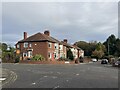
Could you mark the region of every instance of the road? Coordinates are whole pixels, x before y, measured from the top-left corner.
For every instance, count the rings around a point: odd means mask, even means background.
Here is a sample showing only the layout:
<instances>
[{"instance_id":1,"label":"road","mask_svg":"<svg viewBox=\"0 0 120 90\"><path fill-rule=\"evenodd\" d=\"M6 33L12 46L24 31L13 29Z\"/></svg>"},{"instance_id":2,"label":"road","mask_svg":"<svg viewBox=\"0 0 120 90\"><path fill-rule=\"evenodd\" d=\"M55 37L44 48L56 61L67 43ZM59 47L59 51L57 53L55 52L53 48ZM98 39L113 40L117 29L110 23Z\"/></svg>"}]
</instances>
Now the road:
<instances>
[{"instance_id":1,"label":"road","mask_svg":"<svg viewBox=\"0 0 120 90\"><path fill-rule=\"evenodd\" d=\"M81 64L71 64L57 65L39 64L3 64L3 68L6 69L7 69L15 73L16 73L17 77L15 81L14 82L10 82L4 85L3 84L3 88L54 88L52 89L57 88L118 88L118 69L109 65L101 65L98 61L97 63Z\"/></svg>"}]
</instances>

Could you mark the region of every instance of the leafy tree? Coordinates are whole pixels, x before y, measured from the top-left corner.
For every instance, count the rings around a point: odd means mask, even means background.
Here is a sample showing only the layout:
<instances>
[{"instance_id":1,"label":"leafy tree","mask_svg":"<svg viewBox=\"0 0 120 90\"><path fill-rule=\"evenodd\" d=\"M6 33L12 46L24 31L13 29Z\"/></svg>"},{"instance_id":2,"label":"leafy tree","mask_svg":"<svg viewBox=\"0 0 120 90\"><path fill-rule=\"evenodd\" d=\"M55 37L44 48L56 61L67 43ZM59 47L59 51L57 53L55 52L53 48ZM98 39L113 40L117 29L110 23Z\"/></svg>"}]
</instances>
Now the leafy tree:
<instances>
[{"instance_id":1,"label":"leafy tree","mask_svg":"<svg viewBox=\"0 0 120 90\"><path fill-rule=\"evenodd\" d=\"M2 51L6 51L8 46L6 43L2 43L2 48L1 46L2 50Z\"/></svg>"},{"instance_id":2,"label":"leafy tree","mask_svg":"<svg viewBox=\"0 0 120 90\"><path fill-rule=\"evenodd\" d=\"M68 49L67 52L67 58L71 60L74 60L74 57L72 52L71 49Z\"/></svg>"},{"instance_id":3,"label":"leafy tree","mask_svg":"<svg viewBox=\"0 0 120 90\"><path fill-rule=\"evenodd\" d=\"M79 41L79 42L74 43L80 48L84 50L84 55L87 56L91 56L93 51L95 50L97 43L97 41L92 41L88 43L88 42L83 41Z\"/></svg>"},{"instance_id":4,"label":"leafy tree","mask_svg":"<svg viewBox=\"0 0 120 90\"><path fill-rule=\"evenodd\" d=\"M120 39L116 39L115 47L116 51L115 52L115 56L116 56L120 57Z\"/></svg>"},{"instance_id":5,"label":"leafy tree","mask_svg":"<svg viewBox=\"0 0 120 90\"><path fill-rule=\"evenodd\" d=\"M113 35L110 35L107 39L103 44L104 44L107 50L107 52L105 52L107 56L108 55L114 55L116 51L115 45L116 41L116 37L112 34Z\"/></svg>"},{"instance_id":6,"label":"leafy tree","mask_svg":"<svg viewBox=\"0 0 120 90\"><path fill-rule=\"evenodd\" d=\"M93 51L92 56L96 57L98 59L102 58L104 55L105 50L106 50L105 46L99 42L96 47L95 51Z\"/></svg>"},{"instance_id":7,"label":"leafy tree","mask_svg":"<svg viewBox=\"0 0 120 90\"><path fill-rule=\"evenodd\" d=\"M10 46L9 47L9 51L8 48L7 50L8 46L6 43L2 43L2 62L14 62L15 60L15 52L14 52L15 50L16 49Z\"/></svg>"}]
</instances>

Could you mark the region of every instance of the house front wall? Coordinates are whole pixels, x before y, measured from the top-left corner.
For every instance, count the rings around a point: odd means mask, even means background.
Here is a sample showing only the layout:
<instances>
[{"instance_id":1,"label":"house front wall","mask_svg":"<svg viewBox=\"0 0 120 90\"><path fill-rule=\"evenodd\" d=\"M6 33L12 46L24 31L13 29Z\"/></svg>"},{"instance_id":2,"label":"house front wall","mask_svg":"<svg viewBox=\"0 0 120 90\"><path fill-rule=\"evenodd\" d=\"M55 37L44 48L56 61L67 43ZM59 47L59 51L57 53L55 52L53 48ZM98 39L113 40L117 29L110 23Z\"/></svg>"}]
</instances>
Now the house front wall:
<instances>
[{"instance_id":1,"label":"house front wall","mask_svg":"<svg viewBox=\"0 0 120 90\"><path fill-rule=\"evenodd\" d=\"M35 55L38 54L42 55L47 61L48 57L47 50L48 52L47 42L24 42L27 43L28 43L28 47L24 47L24 43L19 43L18 43L20 47L18 49L17 46L15 47L17 48L16 51L20 50L20 52L22 59L23 60L27 59L29 57L30 58Z\"/></svg>"},{"instance_id":2,"label":"house front wall","mask_svg":"<svg viewBox=\"0 0 120 90\"><path fill-rule=\"evenodd\" d=\"M57 43L48 42L48 53L50 54L50 58L48 55L49 60L55 61L53 60L59 59L59 44Z\"/></svg>"},{"instance_id":3,"label":"house front wall","mask_svg":"<svg viewBox=\"0 0 120 90\"><path fill-rule=\"evenodd\" d=\"M59 45L60 49L60 53L58 54L60 54L60 58L66 58L67 57L67 53L66 46L62 45Z\"/></svg>"}]
</instances>

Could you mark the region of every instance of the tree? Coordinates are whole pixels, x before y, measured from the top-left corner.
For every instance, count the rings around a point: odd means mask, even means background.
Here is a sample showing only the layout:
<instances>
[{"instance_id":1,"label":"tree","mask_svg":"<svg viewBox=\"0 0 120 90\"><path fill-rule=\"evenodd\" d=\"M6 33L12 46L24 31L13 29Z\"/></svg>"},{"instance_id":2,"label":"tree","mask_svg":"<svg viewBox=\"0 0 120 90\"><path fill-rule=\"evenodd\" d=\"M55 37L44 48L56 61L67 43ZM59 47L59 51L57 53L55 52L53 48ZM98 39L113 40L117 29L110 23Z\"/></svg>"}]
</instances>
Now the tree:
<instances>
[{"instance_id":1,"label":"tree","mask_svg":"<svg viewBox=\"0 0 120 90\"><path fill-rule=\"evenodd\" d=\"M116 41L116 37L112 34L113 35L110 35L107 39L103 44L104 44L107 50L108 51L104 53L107 55L114 55L116 51L115 45Z\"/></svg>"},{"instance_id":2,"label":"tree","mask_svg":"<svg viewBox=\"0 0 120 90\"><path fill-rule=\"evenodd\" d=\"M8 46L6 43L2 43L2 48L1 46L2 50L2 51L6 51Z\"/></svg>"},{"instance_id":3,"label":"tree","mask_svg":"<svg viewBox=\"0 0 120 90\"><path fill-rule=\"evenodd\" d=\"M104 45L99 42L96 47L96 49L92 52L92 56L96 57L98 59L102 58L104 55L104 53L106 49Z\"/></svg>"},{"instance_id":4,"label":"tree","mask_svg":"<svg viewBox=\"0 0 120 90\"><path fill-rule=\"evenodd\" d=\"M88 42L83 41L79 41L79 42L74 43L80 48L84 50L84 55L87 56L91 56L93 51L95 50L97 43L97 41L92 41L88 43Z\"/></svg>"},{"instance_id":5,"label":"tree","mask_svg":"<svg viewBox=\"0 0 120 90\"><path fill-rule=\"evenodd\" d=\"M6 43L2 43L2 62L14 62L15 58L15 48L10 46L9 47L9 51L8 48L7 50L8 46Z\"/></svg>"},{"instance_id":6,"label":"tree","mask_svg":"<svg viewBox=\"0 0 120 90\"><path fill-rule=\"evenodd\" d=\"M72 52L71 49L68 49L67 52L67 58L71 60L74 60L74 57Z\"/></svg>"},{"instance_id":7,"label":"tree","mask_svg":"<svg viewBox=\"0 0 120 90\"><path fill-rule=\"evenodd\" d=\"M115 52L115 56L116 56L120 57L120 39L118 39L120 38L116 39L115 47L116 51Z\"/></svg>"}]
</instances>

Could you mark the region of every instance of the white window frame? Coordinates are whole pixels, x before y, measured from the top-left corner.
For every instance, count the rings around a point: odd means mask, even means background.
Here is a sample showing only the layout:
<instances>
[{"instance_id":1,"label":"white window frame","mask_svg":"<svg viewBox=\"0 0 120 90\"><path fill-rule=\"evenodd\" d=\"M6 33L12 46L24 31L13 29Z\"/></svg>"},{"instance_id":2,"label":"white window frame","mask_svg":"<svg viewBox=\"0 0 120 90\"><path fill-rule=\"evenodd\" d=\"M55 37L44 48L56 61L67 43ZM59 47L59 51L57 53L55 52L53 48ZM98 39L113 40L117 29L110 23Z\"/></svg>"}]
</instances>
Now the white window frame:
<instances>
[{"instance_id":1,"label":"white window frame","mask_svg":"<svg viewBox=\"0 0 120 90\"><path fill-rule=\"evenodd\" d=\"M59 47L58 43L55 43L54 46L55 49L60 49L59 48ZM55 47L56 47L57 48L55 48Z\"/></svg>"},{"instance_id":2,"label":"white window frame","mask_svg":"<svg viewBox=\"0 0 120 90\"><path fill-rule=\"evenodd\" d=\"M32 43L29 43L29 47L32 47Z\"/></svg>"},{"instance_id":3,"label":"white window frame","mask_svg":"<svg viewBox=\"0 0 120 90\"><path fill-rule=\"evenodd\" d=\"M32 57L32 51L28 51L28 57Z\"/></svg>"},{"instance_id":4,"label":"white window frame","mask_svg":"<svg viewBox=\"0 0 120 90\"><path fill-rule=\"evenodd\" d=\"M48 52L48 58L51 59L52 57L52 53Z\"/></svg>"},{"instance_id":5,"label":"white window frame","mask_svg":"<svg viewBox=\"0 0 120 90\"><path fill-rule=\"evenodd\" d=\"M27 53L23 53L23 57L27 57L28 56Z\"/></svg>"},{"instance_id":6,"label":"white window frame","mask_svg":"<svg viewBox=\"0 0 120 90\"><path fill-rule=\"evenodd\" d=\"M20 48L20 44L17 44L17 48Z\"/></svg>"},{"instance_id":7,"label":"white window frame","mask_svg":"<svg viewBox=\"0 0 120 90\"><path fill-rule=\"evenodd\" d=\"M28 46L28 42L24 42L24 48L27 48Z\"/></svg>"},{"instance_id":8,"label":"white window frame","mask_svg":"<svg viewBox=\"0 0 120 90\"><path fill-rule=\"evenodd\" d=\"M49 49L50 48L52 48L52 43L50 41L48 44Z\"/></svg>"},{"instance_id":9,"label":"white window frame","mask_svg":"<svg viewBox=\"0 0 120 90\"><path fill-rule=\"evenodd\" d=\"M63 45L60 45L60 50L63 50Z\"/></svg>"}]
</instances>

